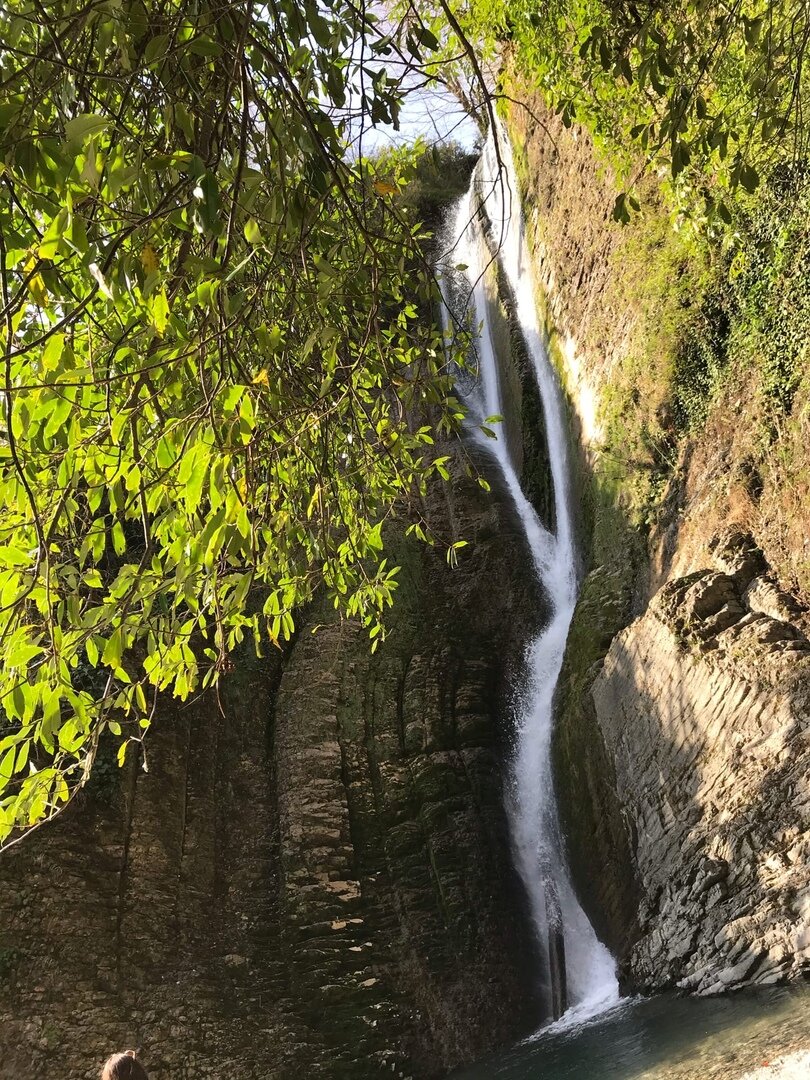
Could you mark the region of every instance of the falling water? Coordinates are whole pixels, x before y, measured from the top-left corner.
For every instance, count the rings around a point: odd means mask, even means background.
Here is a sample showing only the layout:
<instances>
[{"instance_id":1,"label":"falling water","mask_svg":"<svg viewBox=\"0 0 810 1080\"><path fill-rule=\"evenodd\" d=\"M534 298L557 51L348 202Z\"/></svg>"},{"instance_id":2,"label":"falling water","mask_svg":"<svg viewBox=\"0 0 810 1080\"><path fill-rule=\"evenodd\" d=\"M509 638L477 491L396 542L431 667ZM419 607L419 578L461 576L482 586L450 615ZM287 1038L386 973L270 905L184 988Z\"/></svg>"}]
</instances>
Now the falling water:
<instances>
[{"instance_id":1,"label":"falling water","mask_svg":"<svg viewBox=\"0 0 810 1080\"><path fill-rule=\"evenodd\" d=\"M528 895L538 943L545 960L542 980L549 1013L565 1024L594 1015L618 1000L614 959L597 938L573 891L564 853L554 794L551 760L553 700L575 602L577 586L574 542L570 510L566 431L559 387L541 335L510 146L506 135L499 134L498 149L490 136L468 190L453 212L448 265L462 264L464 276L463 303L480 329L477 342L478 380L466 395L475 434L496 459L524 528L537 575L547 596L551 613L547 624L526 649L527 675L518 710L516 738L506 801L515 858ZM504 414L485 281L495 251L515 300L515 315L532 361L542 402L554 494L555 534L546 529L521 489L505 436L491 441L478 427L490 416Z\"/></svg>"}]
</instances>

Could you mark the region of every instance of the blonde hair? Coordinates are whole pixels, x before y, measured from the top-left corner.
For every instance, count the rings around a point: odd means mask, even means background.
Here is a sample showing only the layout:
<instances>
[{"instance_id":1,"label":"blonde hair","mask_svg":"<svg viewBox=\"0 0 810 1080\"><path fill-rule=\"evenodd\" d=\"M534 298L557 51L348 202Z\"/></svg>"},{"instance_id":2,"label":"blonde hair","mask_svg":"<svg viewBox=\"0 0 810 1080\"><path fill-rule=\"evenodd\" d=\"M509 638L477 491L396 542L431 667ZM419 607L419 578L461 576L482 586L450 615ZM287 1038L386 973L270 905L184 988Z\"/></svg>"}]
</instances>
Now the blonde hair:
<instances>
[{"instance_id":1,"label":"blonde hair","mask_svg":"<svg viewBox=\"0 0 810 1080\"><path fill-rule=\"evenodd\" d=\"M105 1063L101 1076L101 1080L148 1080L148 1076L144 1068L137 1059L134 1050L129 1050L122 1053L113 1054Z\"/></svg>"}]
</instances>

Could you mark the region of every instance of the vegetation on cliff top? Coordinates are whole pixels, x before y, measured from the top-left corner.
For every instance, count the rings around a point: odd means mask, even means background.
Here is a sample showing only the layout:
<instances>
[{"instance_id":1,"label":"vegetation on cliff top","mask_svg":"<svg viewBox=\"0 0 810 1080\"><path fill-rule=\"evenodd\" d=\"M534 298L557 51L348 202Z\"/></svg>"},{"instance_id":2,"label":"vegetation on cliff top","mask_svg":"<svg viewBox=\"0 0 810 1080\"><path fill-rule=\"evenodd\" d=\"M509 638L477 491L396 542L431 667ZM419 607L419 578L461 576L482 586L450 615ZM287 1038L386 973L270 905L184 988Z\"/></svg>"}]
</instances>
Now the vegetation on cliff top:
<instances>
[{"instance_id":1,"label":"vegetation on cliff top","mask_svg":"<svg viewBox=\"0 0 810 1080\"><path fill-rule=\"evenodd\" d=\"M488 53L506 52L516 67L542 93L568 126L578 120L624 164L625 179L631 184L643 167L665 164L678 191L690 201L698 196L707 218L731 224L731 210L725 201L739 189L753 193L763 176L783 161L803 162L808 146L804 65L810 34L810 12L802 0L736 0L728 4L712 0L553 0L540 6L532 0L472 0L463 7L462 23ZM617 198L616 217L625 221L634 198L630 190Z\"/></svg>"},{"instance_id":2,"label":"vegetation on cliff top","mask_svg":"<svg viewBox=\"0 0 810 1080\"><path fill-rule=\"evenodd\" d=\"M624 461L624 487L636 522L653 523L660 510L660 500L680 458L684 438L701 430L722 398L729 409L742 393L757 404L746 444L733 452L750 474L753 497L770 460L780 459L779 478L804 490L806 467L801 434L810 394L807 359L810 325L808 302L808 239L810 228L806 55L810 34L810 10L801 0L678 0L674 3L625 3L618 0L555 0L541 7L526 0L473 0L463 7L463 25L486 49L504 59L502 80L512 99L537 91L567 126L582 123L617 181L613 218L630 226L610 257L608 309L637 314L621 364L614 364L601 408L608 470ZM799 553L786 567L789 585L810 587L810 567ZM612 327L605 326L602 347L611 340Z\"/></svg>"}]
</instances>

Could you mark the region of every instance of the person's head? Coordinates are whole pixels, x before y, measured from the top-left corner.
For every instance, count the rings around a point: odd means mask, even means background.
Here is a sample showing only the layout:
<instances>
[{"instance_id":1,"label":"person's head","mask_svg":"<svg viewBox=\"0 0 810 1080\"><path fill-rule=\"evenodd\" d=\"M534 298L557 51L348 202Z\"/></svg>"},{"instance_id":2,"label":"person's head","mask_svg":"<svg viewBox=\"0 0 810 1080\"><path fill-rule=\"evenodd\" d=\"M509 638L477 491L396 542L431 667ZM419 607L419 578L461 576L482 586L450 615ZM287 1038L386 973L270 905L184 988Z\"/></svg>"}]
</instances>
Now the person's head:
<instances>
[{"instance_id":1,"label":"person's head","mask_svg":"<svg viewBox=\"0 0 810 1080\"><path fill-rule=\"evenodd\" d=\"M106 1062L102 1071L101 1080L148 1080L148 1076L144 1068L137 1059L134 1049L125 1052L113 1054Z\"/></svg>"}]
</instances>

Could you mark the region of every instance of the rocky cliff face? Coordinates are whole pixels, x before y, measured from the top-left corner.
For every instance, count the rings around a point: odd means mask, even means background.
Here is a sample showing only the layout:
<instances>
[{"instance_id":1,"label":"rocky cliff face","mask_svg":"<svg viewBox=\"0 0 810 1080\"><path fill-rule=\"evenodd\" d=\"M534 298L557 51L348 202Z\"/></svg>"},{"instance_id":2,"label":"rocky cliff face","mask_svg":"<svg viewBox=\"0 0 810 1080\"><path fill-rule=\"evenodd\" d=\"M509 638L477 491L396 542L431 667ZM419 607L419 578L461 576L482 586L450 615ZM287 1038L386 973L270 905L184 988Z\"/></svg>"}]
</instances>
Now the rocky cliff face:
<instances>
[{"instance_id":1,"label":"rocky cliff face","mask_svg":"<svg viewBox=\"0 0 810 1080\"><path fill-rule=\"evenodd\" d=\"M775 585L756 546L745 534L731 532L714 544L714 567L670 582L657 593L647 611L614 640L589 692L594 736L602 743L615 774L616 794L628 827L640 898L632 947L625 951L625 974L632 986L652 991L675 985L705 994L753 983L772 983L810 970L810 645L801 626L806 623L798 605ZM619 890L613 863L603 866L605 895Z\"/></svg>"},{"instance_id":2,"label":"rocky cliff face","mask_svg":"<svg viewBox=\"0 0 810 1080\"><path fill-rule=\"evenodd\" d=\"M404 577L389 639L373 658L358 631L317 605L303 619L289 655L263 661L242 657L217 702L211 696L164 712L148 740L146 761L133 759L121 774L111 762L99 764L83 802L0 862L0 1077L4 1080L96 1077L99 1062L114 1047L139 1045L155 1079L234 1076L242 1080L307 1077L435 1076L526 1029L536 1014L531 982L532 946L510 862L502 804L500 763L508 742L508 690L539 607L520 532L505 498L489 500L457 464L451 491L434 493L428 512L439 536L471 540L457 570L449 569L442 553L394 540Z\"/></svg>"},{"instance_id":3,"label":"rocky cliff face","mask_svg":"<svg viewBox=\"0 0 810 1080\"><path fill-rule=\"evenodd\" d=\"M524 186L528 234L548 316L548 330L569 396L573 424L580 437L579 499L586 571L560 680L555 748L558 791L574 876L596 929L618 957L626 988L652 990L675 986L702 993L796 977L810 966L808 727L810 720L810 667L799 565L806 567L806 540L795 536L793 507L806 487L807 456L775 441L754 486L742 480L757 428L756 397L732 376L708 409L707 421L670 445L666 469L654 456L634 462L637 449L668 438L667 404L655 398L664 370L680 259L689 253L671 241L672 230L651 181L645 181L646 211L625 231L610 219L618 182L582 129L565 130L535 97L529 110L514 109L510 120ZM640 516L635 482L659 500ZM806 409L784 426L789 433L807 423ZM781 588L776 574L794 590L794 598ZM671 262L656 261L659 247Z\"/></svg>"}]
</instances>

